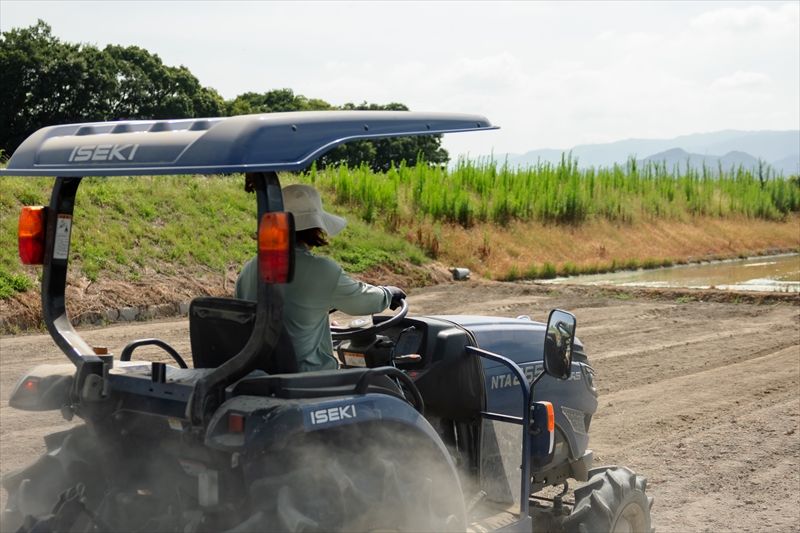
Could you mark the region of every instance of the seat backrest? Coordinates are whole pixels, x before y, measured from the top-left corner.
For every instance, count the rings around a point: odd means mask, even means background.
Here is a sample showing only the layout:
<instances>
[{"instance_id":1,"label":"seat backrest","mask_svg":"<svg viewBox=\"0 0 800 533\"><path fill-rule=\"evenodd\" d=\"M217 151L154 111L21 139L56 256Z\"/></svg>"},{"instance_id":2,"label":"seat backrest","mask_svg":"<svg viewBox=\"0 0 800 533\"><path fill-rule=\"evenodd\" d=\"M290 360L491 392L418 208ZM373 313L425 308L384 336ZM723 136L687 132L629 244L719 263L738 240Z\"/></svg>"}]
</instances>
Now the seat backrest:
<instances>
[{"instance_id":1,"label":"seat backrest","mask_svg":"<svg viewBox=\"0 0 800 533\"><path fill-rule=\"evenodd\" d=\"M481 419L480 411L486 411L487 400L483 368L479 356L467 352L465 347L473 343L466 331L454 328L450 328L438 333L434 348L442 358L426 368L414 382L425 401L427 414L470 424L478 424Z\"/></svg>"},{"instance_id":2,"label":"seat backrest","mask_svg":"<svg viewBox=\"0 0 800 533\"><path fill-rule=\"evenodd\" d=\"M190 327L190 338L194 368L214 368L218 367L239 353L246 345L254 328L257 304L254 302L231 298L201 297L193 300L189 309ZM297 357L291 340L284 326L281 332L278 343L270 357L268 357L265 344L263 352L260 356L257 368L271 374L298 373Z\"/></svg>"}]
</instances>

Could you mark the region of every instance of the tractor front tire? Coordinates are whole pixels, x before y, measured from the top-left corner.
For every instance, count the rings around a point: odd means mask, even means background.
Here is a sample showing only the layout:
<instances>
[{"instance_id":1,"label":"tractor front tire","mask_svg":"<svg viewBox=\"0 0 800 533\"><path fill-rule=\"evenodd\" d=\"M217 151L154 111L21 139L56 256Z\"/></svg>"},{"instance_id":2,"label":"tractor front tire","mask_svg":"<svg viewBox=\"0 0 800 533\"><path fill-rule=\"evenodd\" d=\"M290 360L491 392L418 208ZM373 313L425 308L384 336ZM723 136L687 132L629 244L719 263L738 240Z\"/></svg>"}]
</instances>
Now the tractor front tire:
<instances>
[{"instance_id":1,"label":"tractor front tire","mask_svg":"<svg viewBox=\"0 0 800 533\"><path fill-rule=\"evenodd\" d=\"M645 492L647 480L625 467L609 467L590 471L590 478L587 484L575 490L575 506L572 513L562 521L562 531L569 533L651 533L651 520L650 511L653 504L653 498L647 496Z\"/></svg>"}]
</instances>

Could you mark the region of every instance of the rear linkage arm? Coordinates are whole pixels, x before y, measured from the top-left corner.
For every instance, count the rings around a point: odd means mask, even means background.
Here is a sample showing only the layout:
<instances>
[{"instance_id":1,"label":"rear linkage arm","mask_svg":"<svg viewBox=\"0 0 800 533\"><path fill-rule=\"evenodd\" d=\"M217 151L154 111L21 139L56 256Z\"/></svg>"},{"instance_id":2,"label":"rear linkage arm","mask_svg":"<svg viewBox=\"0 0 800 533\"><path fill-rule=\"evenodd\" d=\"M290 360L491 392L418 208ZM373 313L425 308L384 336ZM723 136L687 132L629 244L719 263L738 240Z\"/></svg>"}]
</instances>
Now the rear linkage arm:
<instances>
[{"instance_id":1,"label":"rear linkage arm","mask_svg":"<svg viewBox=\"0 0 800 533\"><path fill-rule=\"evenodd\" d=\"M103 520L99 516L86 506L86 499L84 495L85 486L80 482L76 487L68 489L61 493L58 500L50 514L43 516L38 520L30 515L26 516L22 526L17 533L53 533L70 531L78 517L81 513L85 513L91 521L95 531L107 532L111 533L115 531Z\"/></svg>"}]
</instances>

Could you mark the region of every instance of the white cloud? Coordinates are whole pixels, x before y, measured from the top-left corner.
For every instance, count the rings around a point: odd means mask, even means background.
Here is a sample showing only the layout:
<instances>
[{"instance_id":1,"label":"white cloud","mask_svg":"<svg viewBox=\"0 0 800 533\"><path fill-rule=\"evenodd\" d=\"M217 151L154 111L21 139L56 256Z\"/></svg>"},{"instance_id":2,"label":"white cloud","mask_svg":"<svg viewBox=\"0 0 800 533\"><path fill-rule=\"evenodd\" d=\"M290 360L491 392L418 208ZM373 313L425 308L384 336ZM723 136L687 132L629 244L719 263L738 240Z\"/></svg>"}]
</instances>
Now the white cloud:
<instances>
[{"instance_id":1,"label":"white cloud","mask_svg":"<svg viewBox=\"0 0 800 533\"><path fill-rule=\"evenodd\" d=\"M454 153L523 152L540 147L567 148L582 143L608 142L631 137L663 137L725 129L791 129L800 125L800 3L736 2L678 3L656 2L331 2L314 4L282 2L199 3L187 13L185 2L160 2L158 21L137 2L95 2L88 19L77 1L21 2L2 0L0 28L25 27L42 18L51 23L55 34L67 42L84 42L87 34L102 47L108 43L139 46L159 55L167 65L185 64L205 85L216 88L227 99L247 91L261 92L287 86L299 94L340 105L348 102L403 103L416 111L474 112L484 115L504 129L484 134L445 136L445 143ZM184 23L165 32L162 21L179 19Z\"/></svg>"},{"instance_id":2,"label":"white cloud","mask_svg":"<svg viewBox=\"0 0 800 533\"><path fill-rule=\"evenodd\" d=\"M726 89L733 88L750 87L763 85L768 83L772 80L767 74L759 72L743 71L736 71L734 74L716 79L712 84L712 88L721 88Z\"/></svg>"},{"instance_id":3,"label":"white cloud","mask_svg":"<svg viewBox=\"0 0 800 533\"><path fill-rule=\"evenodd\" d=\"M462 57L445 65L437 77L439 82L461 86L471 91L490 91L514 89L525 84L527 77L523 71L524 67L514 55L507 51L497 55L474 58Z\"/></svg>"},{"instance_id":4,"label":"white cloud","mask_svg":"<svg viewBox=\"0 0 800 533\"><path fill-rule=\"evenodd\" d=\"M634 32L627 36L626 35L625 41L627 45L641 49L651 48L662 42L663 38L661 35L638 31L640 32Z\"/></svg>"},{"instance_id":5,"label":"white cloud","mask_svg":"<svg viewBox=\"0 0 800 533\"><path fill-rule=\"evenodd\" d=\"M600 41L606 41L610 40L615 37L616 33L614 30L608 30L601 33L597 36L597 40Z\"/></svg>"},{"instance_id":6,"label":"white cloud","mask_svg":"<svg viewBox=\"0 0 800 533\"><path fill-rule=\"evenodd\" d=\"M324 66L325 70L333 71L349 69L352 64L346 61L341 61L331 60L326 62Z\"/></svg>"},{"instance_id":7,"label":"white cloud","mask_svg":"<svg viewBox=\"0 0 800 533\"><path fill-rule=\"evenodd\" d=\"M697 29L708 31L729 31L733 32L750 31L762 31L779 32L796 31L800 20L800 4L794 3L788 3L775 10L759 5L742 8L724 8L704 13L690 21L690 25Z\"/></svg>"}]
</instances>

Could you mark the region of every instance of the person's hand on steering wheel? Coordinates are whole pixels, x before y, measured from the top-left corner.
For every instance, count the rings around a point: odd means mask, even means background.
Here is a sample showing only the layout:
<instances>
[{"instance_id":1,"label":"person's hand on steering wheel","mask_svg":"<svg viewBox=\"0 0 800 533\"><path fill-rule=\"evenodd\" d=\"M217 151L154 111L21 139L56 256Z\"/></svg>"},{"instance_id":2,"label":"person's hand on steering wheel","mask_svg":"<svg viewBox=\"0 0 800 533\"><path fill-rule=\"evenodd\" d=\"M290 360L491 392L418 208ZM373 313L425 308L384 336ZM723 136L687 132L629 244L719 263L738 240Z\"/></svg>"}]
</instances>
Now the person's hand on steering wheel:
<instances>
[{"instance_id":1,"label":"person's hand on steering wheel","mask_svg":"<svg viewBox=\"0 0 800 533\"><path fill-rule=\"evenodd\" d=\"M391 298L390 309L395 310L401 306L401 300L406 300L406 295L403 290L397 287L393 286L382 286L383 289L389 294Z\"/></svg>"}]
</instances>

